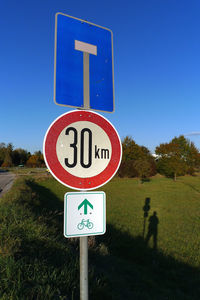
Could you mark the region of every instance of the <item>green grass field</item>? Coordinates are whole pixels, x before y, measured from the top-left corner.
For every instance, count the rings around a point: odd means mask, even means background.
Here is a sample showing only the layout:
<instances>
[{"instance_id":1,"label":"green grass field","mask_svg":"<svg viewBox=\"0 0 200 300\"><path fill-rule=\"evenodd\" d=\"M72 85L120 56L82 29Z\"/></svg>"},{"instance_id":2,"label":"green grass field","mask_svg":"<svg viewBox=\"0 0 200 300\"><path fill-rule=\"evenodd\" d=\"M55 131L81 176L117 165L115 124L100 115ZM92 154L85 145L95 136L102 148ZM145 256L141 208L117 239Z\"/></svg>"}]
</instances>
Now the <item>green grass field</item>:
<instances>
[{"instance_id":1,"label":"green grass field","mask_svg":"<svg viewBox=\"0 0 200 300\"><path fill-rule=\"evenodd\" d=\"M123 179L115 178L109 183L100 189L106 193L107 199L107 230L105 235L89 238L89 279L90 299L114 299L118 300L127 299L189 299L200 299L200 176L190 177L181 177L175 182L157 175L148 182L139 185L137 179ZM2 198L0 212L1 227L0 232L0 267L1 273L0 294L2 299L79 299L79 248L78 239L64 239L63 234L63 202L64 194L69 190L54 180L50 175L38 173L18 180L11 191ZM156 227L156 245L152 235L148 243L144 241L148 232L149 218L156 212L159 222ZM144 218L144 207L146 198L150 198L148 216Z\"/></svg>"}]
</instances>

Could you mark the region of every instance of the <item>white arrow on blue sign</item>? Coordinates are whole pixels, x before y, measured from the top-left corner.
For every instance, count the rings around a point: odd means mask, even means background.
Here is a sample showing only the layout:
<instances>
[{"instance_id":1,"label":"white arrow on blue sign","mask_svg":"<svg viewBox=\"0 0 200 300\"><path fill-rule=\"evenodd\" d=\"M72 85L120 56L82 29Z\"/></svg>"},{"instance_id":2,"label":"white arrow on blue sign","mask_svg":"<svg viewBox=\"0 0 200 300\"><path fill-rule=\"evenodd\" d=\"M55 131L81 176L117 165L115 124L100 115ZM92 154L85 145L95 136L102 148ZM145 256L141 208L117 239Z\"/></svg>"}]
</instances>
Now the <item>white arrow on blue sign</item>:
<instances>
[{"instance_id":1,"label":"white arrow on blue sign","mask_svg":"<svg viewBox=\"0 0 200 300\"><path fill-rule=\"evenodd\" d=\"M61 13L56 13L55 36L55 55L54 78L54 100L56 104L66 106L80 108L84 108L84 76L83 57L86 52L89 57L89 109L107 112L114 112L114 82L113 59L113 35L111 30L80 19L75 18Z\"/></svg>"}]
</instances>

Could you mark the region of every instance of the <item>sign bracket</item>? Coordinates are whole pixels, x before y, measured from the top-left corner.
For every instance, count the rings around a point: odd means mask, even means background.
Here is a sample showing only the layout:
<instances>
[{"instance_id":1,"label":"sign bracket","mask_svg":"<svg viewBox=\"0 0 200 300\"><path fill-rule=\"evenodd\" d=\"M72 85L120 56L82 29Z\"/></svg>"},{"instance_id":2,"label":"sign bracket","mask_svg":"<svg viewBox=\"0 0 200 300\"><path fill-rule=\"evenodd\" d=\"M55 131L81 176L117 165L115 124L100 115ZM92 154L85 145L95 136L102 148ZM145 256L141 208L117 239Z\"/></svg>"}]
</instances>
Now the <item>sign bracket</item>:
<instances>
[{"instance_id":1,"label":"sign bracket","mask_svg":"<svg viewBox=\"0 0 200 300\"><path fill-rule=\"evenodd\" d=\"M75 50L77 50L83 52L83 101L84 101L83 105L83 109L87 110L90 109L90 82L89 77L90 79L89 64L89 56L90 54L97 55L97 46L76 40L75 41Z\"/></svg>"}]
</instances>

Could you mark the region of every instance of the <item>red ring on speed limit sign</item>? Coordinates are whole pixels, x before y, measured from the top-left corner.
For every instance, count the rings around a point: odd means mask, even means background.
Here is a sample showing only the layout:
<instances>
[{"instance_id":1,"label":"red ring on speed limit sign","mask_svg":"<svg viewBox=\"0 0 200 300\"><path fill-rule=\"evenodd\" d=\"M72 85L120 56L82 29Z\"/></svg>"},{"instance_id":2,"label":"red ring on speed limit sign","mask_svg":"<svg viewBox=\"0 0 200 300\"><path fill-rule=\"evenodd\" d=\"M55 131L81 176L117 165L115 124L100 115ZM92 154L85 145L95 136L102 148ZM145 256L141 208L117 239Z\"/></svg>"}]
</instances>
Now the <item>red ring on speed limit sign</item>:
<instances>
[{"instance_id":1,"label":"red ring on speed limit sign","mask_svg":"<svg viewBox=\"0 0 200 300\"><path fill-rule=\"evenodd\" d=\"M43 149L44 157L47 166L52 174L58 181L67 186L74 189L81 190L89 190L94 189L103 185L109 181L114 176L118 169L121 161L122 151L121 142L118 134L113 125L106 119L100 115L96 113L89 111L83 111L74 111L66 113L57 118L50 126L48 129L44 139ZM72 174L68 171L63 166L59 160L57 150L57 144L59 137L63 130L72 124L78 122L82 122L86 121L96 125L103 131L103 133L110 142L111 148L111 156L108 163L105 168L98 173L98 168L97 171L97 175L91 176L87 176L90 172L90 165L86 166L84 170L84 177L76 176L76 174ZM77 148L75 141L74 144L70 144L70 150L75 150L72 148ZM71 164L71 170L73 167ZM92 133L95 135L95 132Z\"/></svg>"}]
</instances>

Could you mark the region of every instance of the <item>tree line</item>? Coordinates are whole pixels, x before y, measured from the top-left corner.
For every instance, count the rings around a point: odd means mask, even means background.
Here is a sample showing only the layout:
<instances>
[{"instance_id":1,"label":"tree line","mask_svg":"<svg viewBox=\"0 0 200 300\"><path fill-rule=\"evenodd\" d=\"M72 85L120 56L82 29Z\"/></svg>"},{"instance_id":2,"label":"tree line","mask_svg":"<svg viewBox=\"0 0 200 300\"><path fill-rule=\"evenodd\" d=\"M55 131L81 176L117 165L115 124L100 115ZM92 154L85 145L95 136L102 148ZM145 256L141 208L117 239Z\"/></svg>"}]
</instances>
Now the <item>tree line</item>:
<instances>
[{"instance_id":1,"label":"tree line","mask_svg":"<svg viewBox=\"0 0 200 300\"><path fill-rule=\"evenodd\" d=\"M187 139L182 135L175 137L168 143L161 143L155 150L155 155L152 155L148 148L138 145L130 136L126 136L122 141L122 145L123 153L121 165L117 173L119 177L137 177L141 180L147 179L159 173L167 177L172 177L175 181L178 175L179 176L188 174L193 175L195 171L200 170L200 153L194 144L194 143ZM12 143L7 144L3 143L0 143L0 167L24 166L31 167L45 167L43 155L41 151L37 151L32 154L24 149L20 148L14 150Z\"/></svg>"},{"instance_id":2,"label":"tree line","mask_svg":"<svg viewBox=\"0 0 200 300\"><path fill-rule=\"evenodd\" d=\"M174 137L169 143L162 143L156 147L154 157L146 147L137 145L131 137L127 136L122 140L123 156L121 165L117 174L121 177L137 177L143 180L147 179L157 173L159 173L167 177L170 177L176 180L177 176L185 175L187 174L194 175L195 171L200 170L200 154L199 150L195 147L194 143L185 138L182 134L178 137Z\"/></svg>"},{"instance_id":3,"label":"tree line","mask_svg":"<svg viewBox=\"0 0 200 300\"><path fill-rule=\"evenodd\" d=\"M43 155L41 151L37 151L32 154L26 150L19 148L14 150L13 144L8 142L7 146L5 143L0 143L0 167L6 168L11 167L18 166L37 167L45 167L45 165Z\"/></svg>"}]
</instances>

